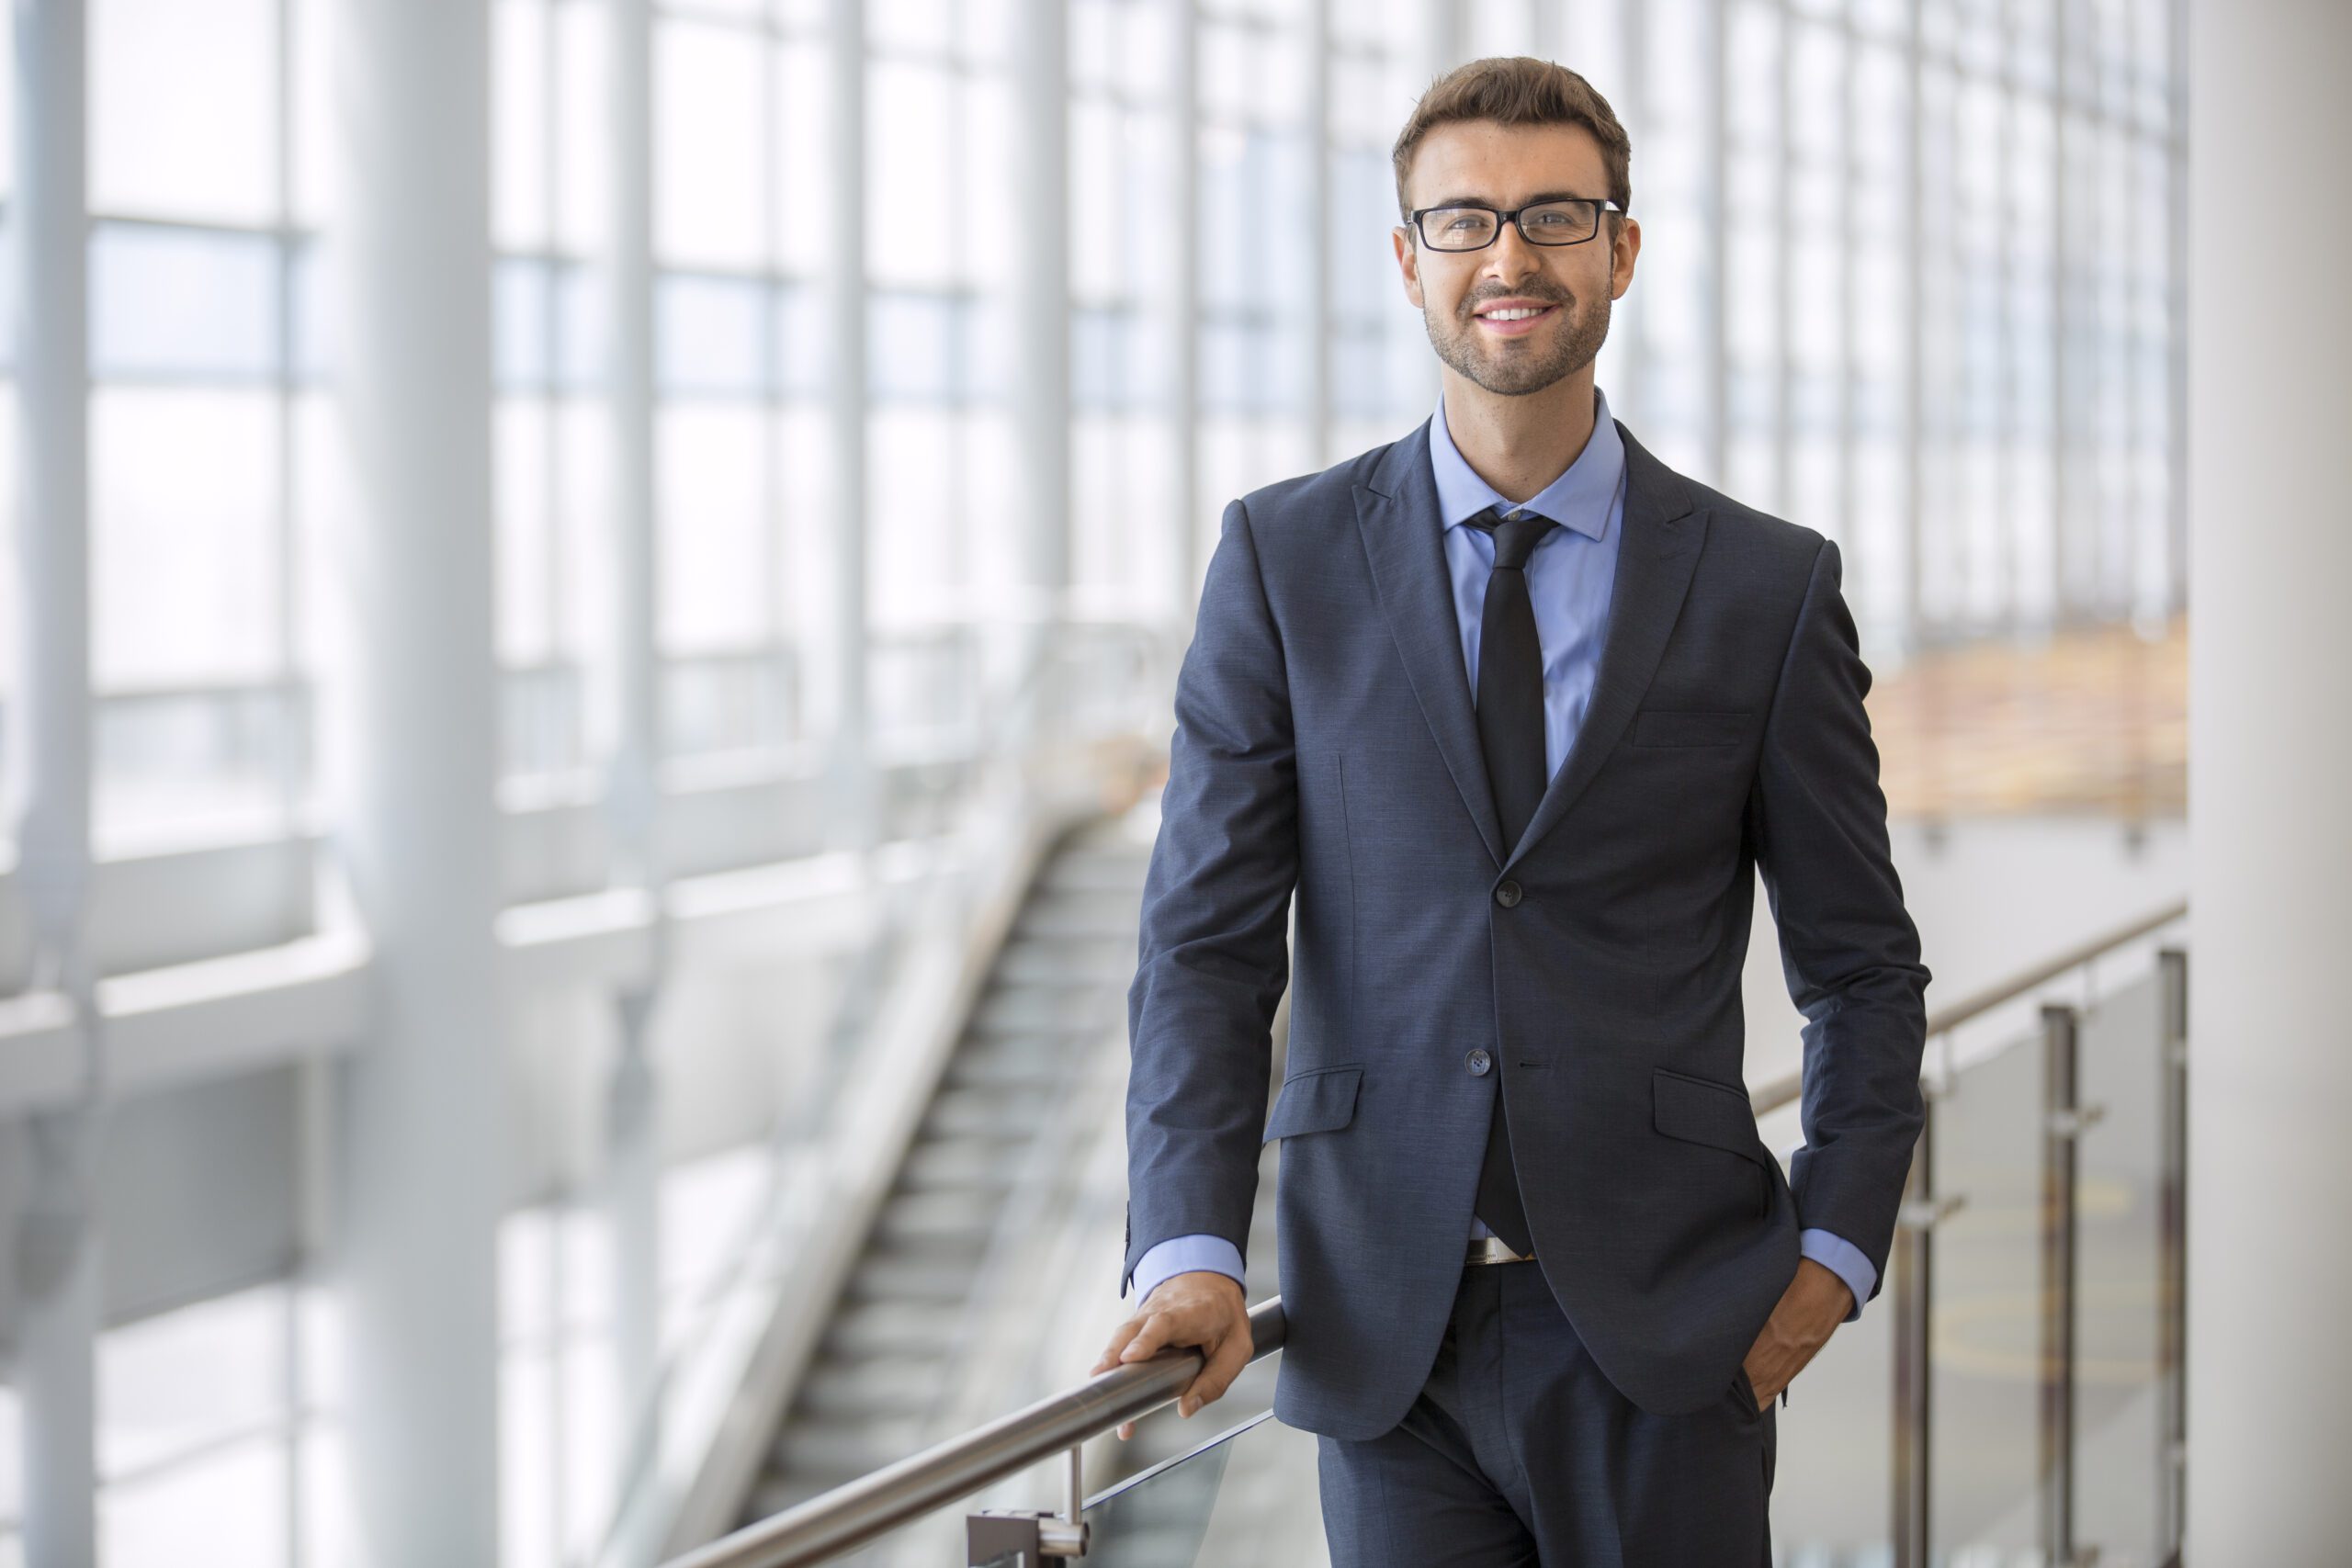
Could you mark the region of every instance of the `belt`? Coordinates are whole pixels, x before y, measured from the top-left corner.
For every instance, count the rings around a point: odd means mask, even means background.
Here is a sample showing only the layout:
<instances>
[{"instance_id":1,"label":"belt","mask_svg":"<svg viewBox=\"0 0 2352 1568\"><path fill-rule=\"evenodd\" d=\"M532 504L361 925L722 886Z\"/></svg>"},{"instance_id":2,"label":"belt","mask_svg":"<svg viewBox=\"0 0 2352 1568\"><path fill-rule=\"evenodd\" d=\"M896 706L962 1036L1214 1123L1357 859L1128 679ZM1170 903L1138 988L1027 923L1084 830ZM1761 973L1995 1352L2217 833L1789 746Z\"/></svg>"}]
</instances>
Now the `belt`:
<instances>
[{"instance_id":1,"label":"belt","mask_svg":"<svg viewBox=\"0 0 2352 1568\"><path fill-rule=\"evenodd\" d=\"M1465 1260L1467 1265L1524 1261L1532 1260L1534 1254L1520 1254L1514 1251L1498 1236L1489 1235L1468 1240Z\"/></svg>"}]
</instances>

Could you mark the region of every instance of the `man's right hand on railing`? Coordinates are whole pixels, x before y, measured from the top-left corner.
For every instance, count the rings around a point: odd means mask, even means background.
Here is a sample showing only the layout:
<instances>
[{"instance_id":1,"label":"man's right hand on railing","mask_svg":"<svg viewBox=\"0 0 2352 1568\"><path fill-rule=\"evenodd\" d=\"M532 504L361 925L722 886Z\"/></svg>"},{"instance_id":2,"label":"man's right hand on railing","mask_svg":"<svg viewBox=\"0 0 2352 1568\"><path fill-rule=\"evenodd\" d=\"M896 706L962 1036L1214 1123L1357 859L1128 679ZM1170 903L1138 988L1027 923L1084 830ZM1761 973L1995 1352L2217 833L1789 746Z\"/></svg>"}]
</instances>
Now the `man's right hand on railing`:
<instances>
[{"instance_id":1,"label":"man's right hand on railing","mask_svg":"<svg viewBox=\"0 0 2352 1568\"><path fill-rule=\"evenodd\" d=\"M1158 1284L1137 1306L1133 1316L1115 1329L1105 1350L1089 1375L1097 1376L1120 1365L1144 1360L1171 1347L1200 1347L1207 1362L1181 1393L1177 1407L1183 1417L1221 1396L1250 1361L1254 1342L1242 1285L1231 1276L1209 1269L1177 1273ZM1120 1425L1116 1433L1123 1441L1133 1435L1134 1421Z\"/></svg>"}]
</instances>

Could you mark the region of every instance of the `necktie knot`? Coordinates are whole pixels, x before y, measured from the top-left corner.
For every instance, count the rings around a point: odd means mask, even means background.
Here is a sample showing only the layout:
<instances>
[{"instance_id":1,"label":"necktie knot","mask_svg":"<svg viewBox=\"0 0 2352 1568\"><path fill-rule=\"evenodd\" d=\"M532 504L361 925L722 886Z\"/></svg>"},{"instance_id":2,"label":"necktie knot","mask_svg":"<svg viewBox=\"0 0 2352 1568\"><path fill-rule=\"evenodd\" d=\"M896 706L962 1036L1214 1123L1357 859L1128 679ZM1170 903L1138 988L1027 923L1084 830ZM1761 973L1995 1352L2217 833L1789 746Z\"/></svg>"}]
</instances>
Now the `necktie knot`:
<instances>
[{"instance_id":1,"label":"necktie knot","mask_svg":"<svg viewBox=\"0 0 2352 1568\"><path fill-rule=\"evenodd\" d=\"M1495 542L1495 570L1522 570L1534 549L1550 529L1556 525L1552 519L1517 508L1510 517L1501 516L1496 508L1489 507L1467 521L1471 525L1491 533Z\"/></svg>"}]
</instances>

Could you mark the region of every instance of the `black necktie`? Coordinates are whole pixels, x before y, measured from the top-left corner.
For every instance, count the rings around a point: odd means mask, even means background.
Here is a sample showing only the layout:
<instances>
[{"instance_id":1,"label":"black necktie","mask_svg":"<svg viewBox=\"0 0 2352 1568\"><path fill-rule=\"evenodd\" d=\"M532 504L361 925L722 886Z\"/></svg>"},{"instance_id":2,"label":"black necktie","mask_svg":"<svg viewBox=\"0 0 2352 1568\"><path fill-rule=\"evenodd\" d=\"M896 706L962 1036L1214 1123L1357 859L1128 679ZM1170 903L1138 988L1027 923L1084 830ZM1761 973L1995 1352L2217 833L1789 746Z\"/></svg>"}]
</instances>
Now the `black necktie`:
<instances>
[{"instance_id":1,"label":"black necktie","mask_svg":"<svg viewBox=\"0 0 2352 1568\"><path fill-rule=\"evenodd\" d=\"M1506 851L1515 848L1538 806L1548 782L1541 648L1523 568L1537 545L1555 525L1552 520L1520 509L1503 519L1491 507L1468 522L1492 534L1496 556L1483 603L1476 704L1482 750ZM1476 1215L1517 1253L1532 1252L1532 1238L1515 1174L1498 1077L1498 1096L1476 1195ZM1499 1050L1495 1064L1499 1076L1504 1063Z\"/></svg>"}]
</instances>

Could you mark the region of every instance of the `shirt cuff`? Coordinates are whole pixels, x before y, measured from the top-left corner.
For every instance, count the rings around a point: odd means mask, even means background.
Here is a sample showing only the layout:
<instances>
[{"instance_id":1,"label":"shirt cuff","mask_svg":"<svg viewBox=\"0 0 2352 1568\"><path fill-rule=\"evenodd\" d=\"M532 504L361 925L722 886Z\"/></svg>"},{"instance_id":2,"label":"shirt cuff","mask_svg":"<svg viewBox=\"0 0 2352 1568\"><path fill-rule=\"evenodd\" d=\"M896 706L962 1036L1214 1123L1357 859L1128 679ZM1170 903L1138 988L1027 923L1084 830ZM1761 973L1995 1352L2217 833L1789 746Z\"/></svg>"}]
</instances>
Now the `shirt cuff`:
<instances>
[{"instance_id":1,"label":"shirt cuff","mask_svg":"<svg viewBox=\"0 0 2352 1568\"><path fill-rule=\"evenodd\" d=\"M1139 1303L1159 1283L1177 1273L1197 1270L1210 1270L1226 1274L1245 1285L1243 1257L1235 1245L1219 1235L1194 1234L1170 1238L1150 1247L1138 1261L1130 1280L1134 1300Z\"/></svg>"},{"instance_id":2,"label":"shirt cuff","mask_svg":"<svg viewBox=\"0 0 2352 1568\"><path fill-rule=\"evenodd\" d=\"M1800 1257L1811 1258L1835 1271L1849 1286L1853 1297L1852 1307L1841 1322L1856 1321L1876 1281L1876 1270L1860 1248L1827 1230L1811 1226L1801 1231Z\"/></svg>"}]
</instances>

